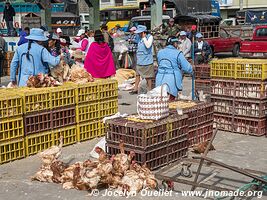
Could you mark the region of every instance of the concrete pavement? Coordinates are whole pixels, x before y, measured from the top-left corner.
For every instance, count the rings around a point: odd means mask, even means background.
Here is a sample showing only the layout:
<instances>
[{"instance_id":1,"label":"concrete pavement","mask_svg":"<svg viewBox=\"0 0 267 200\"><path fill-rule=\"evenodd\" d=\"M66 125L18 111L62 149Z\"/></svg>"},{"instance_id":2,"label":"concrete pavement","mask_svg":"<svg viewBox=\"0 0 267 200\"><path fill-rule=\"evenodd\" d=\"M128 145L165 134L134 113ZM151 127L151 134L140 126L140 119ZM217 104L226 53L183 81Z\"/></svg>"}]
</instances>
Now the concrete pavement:
<instances>
[{"instance_id":1,"label":"concrete pavement","mask_svg":"<svg viewBox=\"0 0 267 200\"><path fill-rule=\"evenodd\" d=\"M55 199L68 200L97 199L97 200L106 199L125 199L125 197L105 196L105 190L101 190L99 196L88 196L88 192L73 190L66 190L62 189L62 185L50 183L33 182L29 179L38 169L41 164L40 160L36 155L24 159L1 165L0 168L0 200L57 200ZM248 168L262 171L267 173L267 138L263 137L255 137L229 133L225 132L219 132L214 142L215 149L217 150L209 152L208 156L222 162L239 167ZM98 138L92 140L70 146L63 148L62 159L63 161L71 163L84 160L89 158L89 153L95 145L100 139ZM211 184L218 184L237 188L252 180L251 179L233 172L227 171L222 171L219 176L211 180ZM197 197L183 197L180 192L185 190L189 190L190 187L179 184L175 185L176 192L170 196L158 196L154 194L150 197L139 194L135 197L129 199L148 199L170 200L179 199L202 199ZM119 111L122 113L127 113L131 114L136 112L136 95L131 96L126 92L119 91L119 96L120 94L119 104L125 103L131 105L119 105ZM185 78L184 84L185 88L184 93L188 95L190 93L191 83L190 78ZM267 200L267 196L263 196L259 199ZM256 197L252 199L257 199Z\"/></svg>"}]
</instances>

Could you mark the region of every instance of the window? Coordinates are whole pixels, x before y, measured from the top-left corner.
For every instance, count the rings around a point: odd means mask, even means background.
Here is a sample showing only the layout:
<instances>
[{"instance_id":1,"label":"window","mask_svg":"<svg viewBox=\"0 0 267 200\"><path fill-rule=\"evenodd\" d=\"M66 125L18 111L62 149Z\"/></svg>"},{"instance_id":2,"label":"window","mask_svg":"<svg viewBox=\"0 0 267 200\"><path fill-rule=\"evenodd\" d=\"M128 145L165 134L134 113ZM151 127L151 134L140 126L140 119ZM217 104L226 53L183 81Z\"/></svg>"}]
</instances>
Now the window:
<instances>
[{"instance_id":1,"label":"window","mask_svg":"<svg viewBox=\"0 0 267 200\"><path fill-rule=\"evenodd\" d=\"M102 3L109 3L111 1L109 0L101 0Z\"/></svg>"},{"instance_id":2,"label":"window","mask_svg":"<svg viewBox=\"0 0 267 200\"><path fill-rule=\"evenodd\" d=\"M220 37L223 38L227 38L228 36L227 32L221 29L220 33Z\"/></svg>"},{"instance_id":3,"label":"window","mask_svg":"<svg viewBox=\"0 0 267 200\"><path fill-rule=\"evenodd\" d=\"M256 36L259 37L267 37L267 28L261 28L263 29L258 29L256 33Z\"/></svg>"}]
</instances>

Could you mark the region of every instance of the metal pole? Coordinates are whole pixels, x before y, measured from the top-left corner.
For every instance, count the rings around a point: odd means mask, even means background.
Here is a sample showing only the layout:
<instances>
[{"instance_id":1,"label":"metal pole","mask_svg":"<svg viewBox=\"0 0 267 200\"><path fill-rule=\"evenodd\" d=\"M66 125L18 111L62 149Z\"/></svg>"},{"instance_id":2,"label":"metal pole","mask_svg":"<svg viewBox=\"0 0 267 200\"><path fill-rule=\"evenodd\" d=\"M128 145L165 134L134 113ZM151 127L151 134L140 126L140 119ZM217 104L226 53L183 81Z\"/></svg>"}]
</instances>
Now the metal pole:
<instances>
[{"instance_id":1,"label":"metal pole","mask_svg":"<svg viewBox=\"0 0 267 200\"><path fill-rule=\"evenodd\" d=\"M162 0L154 0L151 6L151 30L152 30L157 27L159 27L162 23Z\"/></svg>"},{"instance_id":2,"label":"metal pole","mask_svg":"<svg viewBox=\"0 0 267 200\"><path fill-rule=\"evenodd\" d=\"M239 0L239 4L241 12L243 9L243 0Z\"/></svg>"}]
</instances>

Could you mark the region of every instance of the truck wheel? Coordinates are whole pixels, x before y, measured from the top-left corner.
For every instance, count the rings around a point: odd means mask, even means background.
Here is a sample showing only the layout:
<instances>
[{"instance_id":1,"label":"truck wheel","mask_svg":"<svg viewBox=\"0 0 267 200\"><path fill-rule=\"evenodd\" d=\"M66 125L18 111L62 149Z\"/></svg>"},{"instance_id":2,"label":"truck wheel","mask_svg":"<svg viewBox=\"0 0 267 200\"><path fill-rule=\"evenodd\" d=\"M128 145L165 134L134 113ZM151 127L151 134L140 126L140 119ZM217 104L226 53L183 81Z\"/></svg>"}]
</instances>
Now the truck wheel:
<instances>
[{"instance_id":1,"label":"truck wheel","mask_svg":"<svg viewBox=\"0 0 267 200\"><path fill-rule=\"evenodd\" d=\"M233 50L233 55L234 57L238 57L239 55L240 49L240 45L239 44L235 44Z\"/></svg>"}]
</instances>

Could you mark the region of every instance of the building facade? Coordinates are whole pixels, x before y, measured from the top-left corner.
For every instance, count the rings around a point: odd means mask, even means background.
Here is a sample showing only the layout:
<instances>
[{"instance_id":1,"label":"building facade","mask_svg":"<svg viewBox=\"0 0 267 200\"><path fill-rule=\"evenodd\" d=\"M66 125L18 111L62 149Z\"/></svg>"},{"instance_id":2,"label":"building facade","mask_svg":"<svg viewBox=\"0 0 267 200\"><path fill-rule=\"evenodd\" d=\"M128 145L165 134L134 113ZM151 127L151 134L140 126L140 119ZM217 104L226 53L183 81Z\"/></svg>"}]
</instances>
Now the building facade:
<instances>
[{"instance_id":1,"label":"building facade","mask_svg":"<svg viewBox=\"0 0 267 200\"><path fill-rule=\"evenodd\" d=\"M139 6L139 0L100 0L100 9L108 8L118 6L137 6L135 7Z\"/></svg>"},{"instance_id":2,"label":"building facade","mask_svg":"<svg viewBox=\"0 0 267 200\"><path fill-rule=\"evenodd\" d=\"M267 8L267 1L265 0L218 0L220 4L221 11L221 15L223 19L236 16L236 11L241 10L239 9L243 7L244 10L249 9L266 8Z\"/></svg>"}]
</instances>

